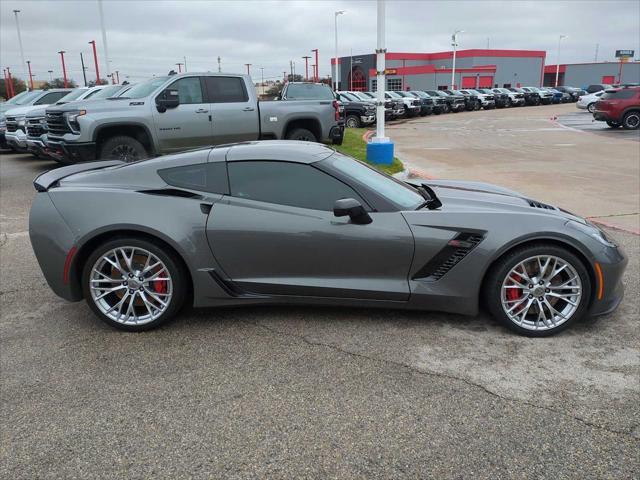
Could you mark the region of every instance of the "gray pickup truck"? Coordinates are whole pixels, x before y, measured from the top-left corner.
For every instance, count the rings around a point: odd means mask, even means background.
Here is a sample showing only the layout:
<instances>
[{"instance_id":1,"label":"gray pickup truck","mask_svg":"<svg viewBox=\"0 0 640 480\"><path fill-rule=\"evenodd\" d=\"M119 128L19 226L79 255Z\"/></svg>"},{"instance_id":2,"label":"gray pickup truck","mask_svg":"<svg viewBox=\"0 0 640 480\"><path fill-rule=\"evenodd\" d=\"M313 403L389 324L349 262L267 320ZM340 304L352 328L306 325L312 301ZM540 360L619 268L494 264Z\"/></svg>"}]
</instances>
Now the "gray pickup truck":
<instances>
[{"instance_id":1,"label":"gray pickup truck","mask_svg":"<svg viewBox=\"0 0 640 480\"><path fill-rule=\"evenodd\" d=\"M185 73L185 74L157 77L133 87L119 97L90 102L74 102L64 105L51 107L46 110L46 121L48 153L59 162L67 164L98 159L113 159L133 161L157 155L172 153L204 146L261 139L289 139L313 141L330 141L336 144L342 143L344 127L339 104L335 99L319 100L303 100L280 102L260 102L248 75L213 73Z\"/></svg>"}]
</instances>

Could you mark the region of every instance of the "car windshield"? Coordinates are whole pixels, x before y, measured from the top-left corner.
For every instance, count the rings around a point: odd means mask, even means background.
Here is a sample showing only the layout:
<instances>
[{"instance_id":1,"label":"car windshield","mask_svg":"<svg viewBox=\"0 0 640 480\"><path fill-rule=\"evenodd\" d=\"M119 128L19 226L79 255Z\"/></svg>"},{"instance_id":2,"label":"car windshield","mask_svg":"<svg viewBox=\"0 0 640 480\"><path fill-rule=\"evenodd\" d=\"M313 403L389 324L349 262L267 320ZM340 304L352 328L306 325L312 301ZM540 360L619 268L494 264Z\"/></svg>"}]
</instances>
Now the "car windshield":
<instances>
[{"instance_id":1,"label":"car windshield","mask_svg":"<svg viewBox=\"0 0 640 480\"><path fill-rule=\"evenodd\" d=\"M307 83L292 83L287 87L286 94L286 98L290 100L334 100L334 95L330 87L326 85L322 85Z\"/></svg>"},{"instance_id":2,"label":"car windshield","mask_svg":"<svg viewBox=\"0 0 640 480\"><path fill-rule=\"evenodd\" d=\"M351 101L356 101L360 100L349 93L343 92L338 93L340 94L341 99L345 99Z\"/></svg>"},{"instance_id":3,"label":"car windshield","mask_svg":"<svg viewBox=\"0 0 640 480\"><path fill-rule=\"evenodd\" d=\"M389 92L386 92L390 97L398 99L404 98L402 96L397 94L398 93L391 91L387 91Z\"/></svg>"},{"instance_id":4,"label":"car windshield","mask_svg":"<svg viewBox=\"0 0 640 480\"><path fill-rule=\"evenodd\" d=\"M112 85L99 90L95 93L94 93L89 97L93 100L98 99L104 99L112 97L124 88L120 85Z\"/></svg>"},{"instance_id":5,"label":"car windshield","mask_svg":"<svg viewBox=\"0 0 640 480\"><path fill-rule=\"evenodd\" d=\"M318 163L323 164L328 164L332 168L348 176L352 179L374 190L393 204L404 210L413 210L424 202L424 198L417 190L405 183L395 179L372 168L352 158L338 153L336 153L328 158Z\"/></svg>"},{"instance_id":6,"label":"car windshield","mask_svg":"<svg viewBox=\"0 0 640 480\"><path fill-rule=\"evenodd\" d=\"M163 85L170 77L168 76L164 76L162 77L156 77L148 81L134 86L129 90L127 91L127 95L119 98L127 99L125 98L135 99L142 98L147 96L154 92L157 88Z\"/></svg>"},{"instance_id":7,"label":"car windshield","mask_svg":"<svg viewBox=\"0 0 640 480\"><path fill-rule=\"evenodd\" d=\"M78 98L87 92L88 88L78 88L73 90L65 96L60 99L57 103L57 104L61 104L70 102Z\"/></svg>"},{"instance_id":8,"label":"car windshield","mask_svg":"<svg viewBox=\"0 0 640 480\"><path fill-rule=\"evenodd\" d=\"M375 99L376 97L376 95L371 92L362 92L362 94L370 98Z\"/></svg>"},{"instance_id":9,"label":"car windshield","mask_svg":"<svg viewBox=\"0 0 640 480\"><path fill-rule=\"evenodd\" d=\"M409 93L411 93L415 96L423 98L429 98L429 94L428 96L425 92L417 91L412 91Z\"/></svg>"},{"instance_id":10,"label":"car windshield","mask_svg":"<svg viewBox=\"0 0 640 480\"><path fill-rule=\"evenodd\" d=\"M498 88L499 91L503 93L512 93L511 91L505 88Z\"/></svg>"},{"instance_id":11,"label":"car windshield","mask_svg":"<svg viewBox=\"0 0 640 480\"><path fill-rule=\"evenodd\" d=\"M372 99L363 92L350 92L351 94L360 100L368 101Z\"/></svg>"},{"instance_id":12,"label":"car windshield","mask_svg":"<svg viewBox=\"0 0 640 480\"><path fill-rule=\"evenodd\" d=\"M9 105L9 104L14 105L23 105L27 103L42 93L42 91L29 92L25 91L15 96L9 100L3 103Z\"/></svg>"}]
</instances>

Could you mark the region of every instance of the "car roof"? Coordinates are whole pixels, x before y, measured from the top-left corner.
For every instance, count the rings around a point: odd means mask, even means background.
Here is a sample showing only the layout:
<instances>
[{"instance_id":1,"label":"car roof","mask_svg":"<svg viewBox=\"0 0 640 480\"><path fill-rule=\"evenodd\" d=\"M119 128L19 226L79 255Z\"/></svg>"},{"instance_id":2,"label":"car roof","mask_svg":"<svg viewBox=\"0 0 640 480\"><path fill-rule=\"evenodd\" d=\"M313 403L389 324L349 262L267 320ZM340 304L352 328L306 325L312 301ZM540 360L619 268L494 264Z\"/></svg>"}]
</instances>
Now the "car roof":
<instances>
[{"instance_id":1,"label":"car roof","mask_svg":"<svg viewBox=\"0 0 640 480\"><path fill-rule=\"evenodd\" d=\"M267 140L265 141L246 142L228 145L222 145L215 148L227 147L228 149L226 156L226 161L237 161L258 160L295 162L309 164L325 159L334 154L335 150L325 145L319 143L288 140Z\"/></svg>"}]
</instances>

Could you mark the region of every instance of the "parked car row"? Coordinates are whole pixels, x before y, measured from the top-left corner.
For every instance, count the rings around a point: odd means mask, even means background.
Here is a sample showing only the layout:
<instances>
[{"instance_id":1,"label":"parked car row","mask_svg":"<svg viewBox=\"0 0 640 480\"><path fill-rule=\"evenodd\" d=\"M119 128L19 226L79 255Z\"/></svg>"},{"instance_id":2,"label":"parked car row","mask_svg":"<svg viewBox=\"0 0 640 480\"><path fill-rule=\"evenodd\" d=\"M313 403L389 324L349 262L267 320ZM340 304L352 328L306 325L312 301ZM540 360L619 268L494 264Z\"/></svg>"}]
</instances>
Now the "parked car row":
<instances>
[{"instance_id":1,"label":"parked car row","mask_svg":"<svg viewBox=\"0 0 640 480\"><path fill-rule=\"evenodd\" d=\"M135 85L35 91L18 96L3 105L0 129L4 145L18 152L30 152L41 157L49 157L64 164L101 159L132 161L204 146L260 139L288 139L341 144L343 139L345 110L328 85L319 83L288 83L276 102L260 102L248 75L204 73L186 73L159 77ZM375 107L368 105L362 115L375 117Z\"/></svg>"}]
</instances>

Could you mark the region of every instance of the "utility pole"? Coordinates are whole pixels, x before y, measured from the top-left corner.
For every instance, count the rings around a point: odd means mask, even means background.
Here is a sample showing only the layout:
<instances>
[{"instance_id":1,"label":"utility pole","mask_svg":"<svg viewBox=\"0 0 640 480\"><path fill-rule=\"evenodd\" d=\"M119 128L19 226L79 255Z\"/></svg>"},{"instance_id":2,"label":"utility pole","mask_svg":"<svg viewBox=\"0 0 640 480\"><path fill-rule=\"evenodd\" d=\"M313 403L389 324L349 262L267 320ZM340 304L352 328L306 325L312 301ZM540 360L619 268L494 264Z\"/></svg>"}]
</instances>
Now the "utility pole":
<instances>
[{"instance_id":1,"label":"utility pole","mask_svg":"<svg viewBox=\"0 0 640 480\"><path fill-rule=\"evenodd\" d=\"M107 75L111 74L109 56L108 51L107 38L104 20L102 0L98 0L99 14L102 33L102 37L104 50L104 55L105 59L104 59L106 67L106 73Z\"/></svg>"},{"instance_id":2,"label":"utility pole","mask_svg":"<svg viewBox=\"0 0 640 480\"><path fill-rule=\"evenodd\" d=\"M95 40L91 40L93 41L87 42L92 45L94 59L96 75L96 85L100 85L101 83L99 72L99 66L97 57L96 44Z\"/></svg>"},{"instance_id":3,"label":"utility pole","mask_svg":"<svg viewBox=\"0 0 640 480\"><path fill-rule=\"evenodd\" d=\"M81 63L83 76L84 81L84 85L85 87L87 86L86 69L83 58L83 54L84 53L80 52Z\"/></svg>"},{"instance_id":4,"label":"utility pole","mask_svg":"<svg viewBox=\"0 0 640 480\"><path fill-rule=\"evenodd\" d=\"M21 37L21 33L19 24L18 13L20 13L20 10L13 10L15 17L16 26L19 45L22 65L23 76L26 80L25 60L24 57L23 46ZM30 88L33 89L33 87Z\"/></svg>"},{"instance_id":5,"label":"utility pole","mask_svg":"<svg viewBox=\"0 0 640 480\"><path fill-rule=\"evenodd\" d=\"M565 35L561 35L560 34L558 43L557 60L555 81L555 83L554 87L558 87L559 76L560 64L560 53L561 41L563 38L567 38L567 36Z\"/></svg>"},{"instance_id":6,"label":"utility pole","mask_svg":"<svg viewBox=\"0 0 640 480\"><path fill-rule=\"evenodd\" d=\"M308 59L313 58L310 56L305 56L301 57L305 60L305 81L309 81L308 63Z\"/></svg>"},{"instance_id":7,"label":"utility pole","mask_svg":"<svg viewBox=\"0 0 640 480\"><path fill-rule=\"evenodd\" d=\"M337 22L338 16L343 14L346 12L341 10L341 11L334 11L335 41L335 70L334 87L334 91L337 91L338 87L339 77L339 70L338 47L338 24Z\"/></svg>"},{"instance_id":8,"label":"utility pole","mask_svg":"<svg viewBox=\"0 0 640 480\"><path fill-rule=\"evenodd\" d=\"M247 64L243 64L246 66L247 70L247 75L251 76L250 75L250 66L251 66L253 65L249 63L245 63Z\"/></svg>"},{"instance_id":9,"label":"utility pole","mask_svg":"<svg viewBox=\"0 0 640 480\"><path fill-rule=\"evenodd\" d=\"M53 75L52 77L53 70L48 70L48 71L50 78L50 82L54 81L53 80ZM85 84L86 86L86 83Z\"/></svg>"},{"instance_id":10,"label":"utility pole","mask_svg":"<svg viewBox=\"0 0 640 480\"><path fill-rule=\"evenodd\" d=\"M217 58L218 67L218 71L220 74L221 70L221 58L219 55Z\"/></svg>"},{"instance_id":11,"label":"utility pole","mask_svg":"<svg viewBox=\"0 0 640 480\"><path fill-rule=\"evenodd\" d=\"M318 69L319 71L318 53L318 49L312 49L311 51L315 53L315 76L314 80L316 83L319 82L319 76Z\"/></svg>"},{"instance_id":12,"label":"utility pole","mask_svg":"<svg viewBox=\"0 0 640 480\"><path fill-rule=\"evenodd\" d=\"M33 82L33 77L31 69L31 64L30 60L27 60L26 63L28 67L29 79L29 89L32 90L34 89Z\"/></svg>"},{"instance_id":13,"label":"utility pole","mask_svg":"<svg viewBox=\"0 0 640 480\"><path fill-rule=\"evenodd\" d=\"M63 76L64 88L68 88L68 84L66 72L66 68L64 58L64 53L67 53L63 50L62 50L58 52L60 54L61 58L63 72Z\"/></svg>"}]
</instances>

